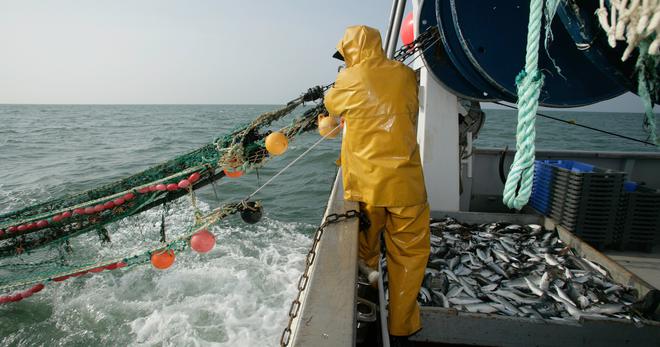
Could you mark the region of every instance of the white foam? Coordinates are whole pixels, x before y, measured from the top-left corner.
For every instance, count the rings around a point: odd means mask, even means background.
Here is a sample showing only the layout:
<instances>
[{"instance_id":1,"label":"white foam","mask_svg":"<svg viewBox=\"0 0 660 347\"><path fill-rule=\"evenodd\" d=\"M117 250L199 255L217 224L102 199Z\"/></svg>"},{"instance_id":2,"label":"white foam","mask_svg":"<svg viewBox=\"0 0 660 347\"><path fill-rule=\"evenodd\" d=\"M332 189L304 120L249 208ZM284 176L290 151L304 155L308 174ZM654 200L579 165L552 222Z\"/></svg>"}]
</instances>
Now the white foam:
<instances>
[{"instance_id":1,"label":"white foam","mask_svg":"<svg viewBox=\"0 0 660 347\"><path fill-rule=\"evenodd\" d=\"M300 231L314 227L297 223L284 223L265 218L259 225L217 226L213 228L218 240L216 248L203 256L190 251L179 254L173 267L164 271L155 270L149 265L88 276L47 286L39 302L52 307L51 321L55 323L62 336L53 340L53 344L84 344L97 341L100 336L106 344L157 345L251 346L276 345L287 318L288 309L295 292L295 284L304 264L304 255L312 241ZM19 332L17 337L22 341L31 340ZM155 212L151 219L161 216Z\"/></svg>"}]
</instances>

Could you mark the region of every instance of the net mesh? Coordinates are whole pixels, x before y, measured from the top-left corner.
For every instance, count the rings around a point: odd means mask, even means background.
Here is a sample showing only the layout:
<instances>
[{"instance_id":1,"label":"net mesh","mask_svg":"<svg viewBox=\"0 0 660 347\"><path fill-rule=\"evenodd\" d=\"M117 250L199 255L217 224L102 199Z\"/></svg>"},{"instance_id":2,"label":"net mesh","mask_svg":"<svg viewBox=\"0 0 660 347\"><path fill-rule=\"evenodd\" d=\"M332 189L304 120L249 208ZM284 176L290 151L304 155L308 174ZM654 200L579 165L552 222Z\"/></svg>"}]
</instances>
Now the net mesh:
<instances>
[{"instance_id":1,"label":"net mesh","mask_svg":"<svg viewBox=\"0 0 660 347\"><path fill-rule=\"evenodd\" d=\"M196 204L195 190L236 171L250 171L263 166L270 158L264 144L265 137L271 132L267 128L274 122L290 114L308 99L300 98L277 110L262 114L253 121L197 149L123 179L84 192L71 194L19 209L0 216L0 293L0 301L12 301L12 297L29 296L34 287L12 295L8 292L39 283L58 281L87 274L148 263L154 251L168 249L178 251L188 247L188 241L193 234L247 207L244 202L229 203L203 214ZM321 104L308 109L286 126L278 130L291 139L302 133L316 128L317 115L325 110ZM190 225L186 230L166 230L164 225L154 225L153 220L161 220L153 214L179 219L178 225Z\"/></svg>"}]
</instances>

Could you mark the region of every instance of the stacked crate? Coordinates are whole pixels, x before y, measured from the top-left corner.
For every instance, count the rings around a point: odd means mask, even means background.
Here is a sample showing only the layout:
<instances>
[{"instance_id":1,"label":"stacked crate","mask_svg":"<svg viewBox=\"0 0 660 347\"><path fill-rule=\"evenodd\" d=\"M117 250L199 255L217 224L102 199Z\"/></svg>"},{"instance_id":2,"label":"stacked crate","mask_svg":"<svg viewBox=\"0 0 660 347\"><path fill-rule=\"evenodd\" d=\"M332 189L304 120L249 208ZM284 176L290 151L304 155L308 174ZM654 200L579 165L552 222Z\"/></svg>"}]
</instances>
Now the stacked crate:
<instances>
[{"instance_id":1,"label":"stacked crate","mask_svg":"<svg viewBox=\"0 0 660 347\"><path fill-rule=\"evenodd\" d=\"M543 161L535 161L534 177L531 196L530 197L530 205L542 214L547 215L550 210L550 206L552 195L552 186L554 175L552 167Z\"/></svg>"},{"instance_id":2,"label":"stacked crate","mask_svg":"<svg viewBox=\"0 0 660 347\"><path fill-rule=\"evenodd\" d=\"M626 250L629 249L651 251L654 246L660 244L660 192L656 189L636 185L636 184L627 183L622 196L620 208L618 229L616 234L617 240L621 248Z\"/></svg>"},{"instance_id":3,"label":"stacked crate","mask_svg":"<svg viewBox=\"0 0 660 347\"><path fill-rule=\"evenodd\" d=\"M531 205L541 212L549 216L585 241L599 247L610 246L614 241L617 222L617 214L625 173L603 169L587 164L575 161L559 160L538 161L537 167L550 172L551 181L548 198L549 203L545 210L538 208L546 206L533 201ZM539 175L539 187L544 184ZM542 197L540 193L534 197Z\"/></svg>"}]
</instances>

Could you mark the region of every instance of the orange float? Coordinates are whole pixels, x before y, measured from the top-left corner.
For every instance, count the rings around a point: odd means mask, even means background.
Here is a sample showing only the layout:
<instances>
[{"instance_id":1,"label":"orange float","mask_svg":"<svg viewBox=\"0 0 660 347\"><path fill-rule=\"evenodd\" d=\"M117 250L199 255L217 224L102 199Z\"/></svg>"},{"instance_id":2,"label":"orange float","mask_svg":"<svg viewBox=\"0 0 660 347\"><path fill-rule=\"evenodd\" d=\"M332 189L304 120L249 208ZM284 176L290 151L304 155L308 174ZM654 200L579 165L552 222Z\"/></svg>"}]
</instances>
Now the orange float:
<instances>
[{"instance_id":1,"label":"orange float","mask_svg":"<svg viewBox=\"0 0 660 347\"><path fill-rule=\"evenodd\" d=\"M283 133L279 132L273 132L266 137L265 142L265 146L268 152L272 155L277 156L282 154L287 151L288 145L288 139Z\"/></svg>"},{"instance_id":2,"label":"orange float","mask_svg":"<svg viewBox=\"0 0 660 347\"><path fill-rule=\"evenodd\" d=\"M318 121L318 129L319 133L322 137L335 138L339 134L340 130L337 123L336 119L325 114L320 114L317 119Z\"/></svg>"},{"instance_id":3,"label":"orange float","mask_svg":"<svg viewBox=\"0 0 660 347\"><path fill-rule=\"evenodd\" d=\"M237 178L242 176L243 175L243 171L232 168L227 168L223 169L223 171L226 176L232 178Z\"/></svg>"},{"instance_id":4,"label":"orange float","mask_svg":"<svg viewBox=\"0 0 660 347\"><path fill-rule=\"evenodd\" d=\"M151 262L154 267L161 270L169 268L173 264L175 260L175 255L173 250L161 250L154 252L151 256Z\"/></svg>"}]
</instances>

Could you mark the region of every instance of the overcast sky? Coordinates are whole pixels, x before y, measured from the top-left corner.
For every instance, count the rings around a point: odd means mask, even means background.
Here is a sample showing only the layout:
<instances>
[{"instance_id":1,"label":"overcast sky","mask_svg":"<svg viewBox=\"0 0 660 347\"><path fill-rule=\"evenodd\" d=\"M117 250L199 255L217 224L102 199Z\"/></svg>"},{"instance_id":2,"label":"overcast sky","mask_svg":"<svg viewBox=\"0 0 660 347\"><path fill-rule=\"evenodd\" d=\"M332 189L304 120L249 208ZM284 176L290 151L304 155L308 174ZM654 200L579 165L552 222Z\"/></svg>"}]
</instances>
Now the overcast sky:
<instances>
[{"instance_id":1,"label":"overcast sky","mask_svg":"<svg viewBox=\"0 0 660 347\"><path fill-rule=\"evenodd\" d=\"M0 0L0 103L118 104L282 104L309 87L333 81L339 64L330 58L347 25L364 24L378 28L385 34L391 4L390 0L334 0L330 1L292 0L281 1L175 0L128 0L70 1ZM639 101L633 94L590 108L601 111L642 111Z\"/></svg>"}]
</instances>

